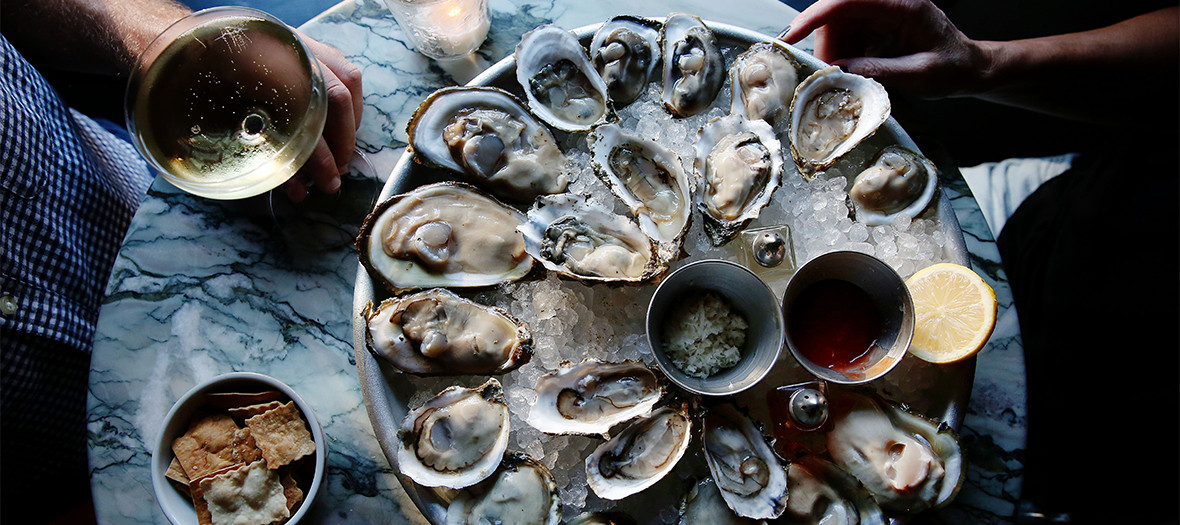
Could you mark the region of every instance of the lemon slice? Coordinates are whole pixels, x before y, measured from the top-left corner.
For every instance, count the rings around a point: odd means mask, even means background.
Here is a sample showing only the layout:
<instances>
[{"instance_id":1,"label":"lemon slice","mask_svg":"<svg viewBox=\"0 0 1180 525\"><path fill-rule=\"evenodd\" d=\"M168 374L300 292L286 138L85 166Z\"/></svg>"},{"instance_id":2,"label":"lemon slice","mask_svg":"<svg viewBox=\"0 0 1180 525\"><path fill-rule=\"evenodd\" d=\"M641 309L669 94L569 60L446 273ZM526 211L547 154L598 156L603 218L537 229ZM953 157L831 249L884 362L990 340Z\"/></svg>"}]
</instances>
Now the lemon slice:
<instances>
[{"instance_id":1,"label":"lemon slice","mask_svg":"<svg viewBox=\"0 0 1180 525\"><path fill-rule=\"evenodd\" d=\"M969 268L956 264L938 263L916 272L906 282L912 298L915 310L915 328L909 352L923 360L934 363L950 363L964 359L978 352L988 340L995 326L997 304L994 291L984 280Z\"/></svg>"}]
</instances>

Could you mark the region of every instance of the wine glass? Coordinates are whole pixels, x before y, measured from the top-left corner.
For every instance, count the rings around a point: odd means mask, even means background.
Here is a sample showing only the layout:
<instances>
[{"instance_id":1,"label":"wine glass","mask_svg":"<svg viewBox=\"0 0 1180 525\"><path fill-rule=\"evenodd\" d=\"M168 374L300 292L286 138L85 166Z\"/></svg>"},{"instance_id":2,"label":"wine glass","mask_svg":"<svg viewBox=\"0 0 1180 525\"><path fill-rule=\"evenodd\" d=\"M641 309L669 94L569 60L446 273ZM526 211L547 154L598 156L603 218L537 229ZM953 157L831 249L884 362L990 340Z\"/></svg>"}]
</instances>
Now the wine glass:
<instances>
[{"instance_id":1,"label":"wine glass","mask_svg":"<svg viewBox=\"0 0 1180 525\"><path fill-rule=\"evenodd\" d=\"M243 199L270 191L292 177L311 155L324 129L328 107L321 68L310 50L290 27L266 12L240 7L217 7L196 12L170 25L145 48L133 70L126 94L125 119L137 148L165 179L184 191L200 196L220 200Z\"/></svg>"}]
</instances>

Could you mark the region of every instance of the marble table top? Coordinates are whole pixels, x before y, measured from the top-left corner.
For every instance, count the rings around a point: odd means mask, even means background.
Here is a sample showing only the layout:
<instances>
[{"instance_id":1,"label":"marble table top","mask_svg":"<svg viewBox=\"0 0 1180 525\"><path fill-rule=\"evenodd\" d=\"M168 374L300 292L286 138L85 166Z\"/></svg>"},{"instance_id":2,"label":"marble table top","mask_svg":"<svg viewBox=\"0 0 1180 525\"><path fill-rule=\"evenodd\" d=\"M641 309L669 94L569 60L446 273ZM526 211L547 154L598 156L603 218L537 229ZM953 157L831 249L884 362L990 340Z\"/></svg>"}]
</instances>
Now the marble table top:
<instances>
[{"instance_id":1,"label":"marble table top","mask_svg":"<svg viewBox=\"0 0 1180 525\"><path fill-rule=\"evenodd\" d=\"M278 201L272 209L265 198L234 202L211 201L188 195L157 179L135 216L113 270L101 312L91 366L87 418L92 491L99 523L167 523L153 495L149 463L165 413L182 394L202 380L230 371L252 371L271 375L293 387L312 405L323 426L330 450L326 482L306 523L425 523L382 453L365 410L353 355L351 306L357 259L351 243L385 176L405 149L405 124L420 100L439 87L465 82L474 72L455 65L443 66L412 51L386 7L373 0L347 0L300 27L307 35L337 47L363 71L365 109L357 141L371 165L360 164L339 197L320 197L297 209ZM965 236L973 267L993 286L1000 302L996 331L977 359L974 387L960 434L970 469L957 499L937 516L950 522L997 523L1008 521L1019 493L1026 412L1023 361L1016 316L992 235L962 176L952 176L945 186ZM737 3L694 0L647 3L629 1L489 0L492 28L475 65L491 63L510 53L524 31L548 22L570 28L601 22L620 12L654 16L680 11L774 35L789 23L796 11L774 0L743 0Z\"/></svg>"}]
</instances>

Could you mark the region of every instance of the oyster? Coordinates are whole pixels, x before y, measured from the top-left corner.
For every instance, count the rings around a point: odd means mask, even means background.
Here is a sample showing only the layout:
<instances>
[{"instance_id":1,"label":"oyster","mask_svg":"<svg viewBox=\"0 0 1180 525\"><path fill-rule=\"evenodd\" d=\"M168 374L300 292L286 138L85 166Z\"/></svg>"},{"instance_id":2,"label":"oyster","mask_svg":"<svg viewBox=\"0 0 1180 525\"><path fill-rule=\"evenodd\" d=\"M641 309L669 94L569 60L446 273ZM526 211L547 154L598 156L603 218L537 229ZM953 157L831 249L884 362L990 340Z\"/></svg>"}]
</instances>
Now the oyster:
<instances>
[{"instance_id":1,"label":"oyster","mask_svg":"<svg viewBox=\"0 0 1180 525\"><path fill-rule=\"evenodd\" d=\"M557 525L561 518L559 493L552 474L546 467L529 456L518 452L509 452L504 457L495 473L483 482L460 491L448 506L446 514L446 525L476 525L490 523L533 525Z\"/></svg>"},{"instance_id":2,"label":"oyster","mask_svg":"<svg viewBox=\"0 0 1180 525\"><path fill-rule=\"evenodd\" d=\"M790 127L788 132L792 155L801 175L809 181L816 172L825 170L866 138L870 136L888 119L891 107L887 92L881 84L872 79L841 71L836 65L816 71L798 85L791 103Z\"/></svg>"},{"instance_id":3,"label":"oyster","mask_svg":"<svg viewBox=\"0 0 1180 525\"><path fill-rule=\"evenodd\" d=\"M850 198L856 209L856 219L869 226L888 224L895 216L902 215L916 217L929 207L937 192L937 169L928 159L913 151L897 146L888 146L878 153L871 166L863 171L855 178L849 191Z\"/></svg>"},{"instance_id":4,"label":"oyster","mask_svg":"<svg viewBox=\"0 0 1180 525\"><path fill-rule=\"evenodd\" d=\"M532 269L533 259L526 253L524 240L516 230L526 220L523 214L468 184L453 182L441 182L422 186L393 197L376 207L362 223L356 244L360 261L384 286L394 292L431 287L475 287L495 285L520 279Z\"/></svg>"},{"instance_id":5,"label":"oyster","mask_svg":"<svg viewBox=\"0 0 1180 525\"><path fill-rule=\"evenodd\" d=\"M666 270L666 262L661 257L655 241L645 235L634 222L588 201L581 195L566 193L539 197L528 213L528 220L518 228L524 237L526 250L549 270L588 282L641 282L653 278Z\"/></svg>"},{"instance_id":6,"label":"oyster","mask_svg":"<svg viewBox=\"0 0 1180 525\"><path fill-rule=\"evenodd\" d=\"M664 389L654 372L642 363L630 361L619 363L608 363L589 359L579 364L563 363L560 369L539 378L536 385L537 399L528 416L527 422L536 429L553 434L604 434L614 425L630 419L648 414L661 397Z\"/></svg>"},{"instance_id":7,"label":"oyster","mask_svg":"<svg viewBox=\"0 0 1180 525\"><path fill-rule=\"evenodd\" d=\"M445 87L430 95L418 108L407 127L410 148L416 161L461 173L471 182L503 198L521 202L530 202L536 195L563 192L568 184L568 176L562 171L567 160L547 128L533 117L513 95L498 87Z\"/></svg>"},{"instance_id":8,"label":"oyster","mask_svg":"<svg viewBox=\"0 0 1180 525\"><path fill-rule=\"evenodd\" d=\"M516 76L525 93L530 107L537 116L550 125L566 132L583 132L614 118L606 84L587 56L585 49L570 31L551 25L543 25L525 34L516 49Z\"/></svg>"},{"instance_id":9,"label":"oyster","mask_svg":"<svg viewBox=\"0 0 1180 525\"><path fill-rule=\"evenodd\" d=\"M872 397L852 392L841 392L831 397L832 425L827 437L827 446L834 463L858 479L883 509L892 512L916 512L947 503L957 492L965 475L957 436L945 425L936 425L925 419Z\"/></svg>"},{"instance_id":10,"label":"oyster","mask_svg":"<svg viewBox=\"0 0 1180 525\"><path fill-rule=\"evenodd\" d=\"M615 108L622 108L637 99L651 80L660 61L659 23L648 19L627 15L619 15L605 22L593 36L589 50L591 59L607 86L609 96Z\"/></svg>"},{"instance_id":11,"label":"oyster","mask_svg":"<svg viewBox=\"0 0 1180 525\"><path fill-rule=\"evenodd\" d=\"M765 521L747 518L736 515L725 502L720 491L713 480L708 477L694 484L681 502L679 513L679 525L688 525L704 524L717 525L745 525L764 524Z\"/></svg>"},{"instance_id":12,"label":"oyster","mask_svg":"<svg viewBox=\"0 0 1180 525\"><path fill-rule=\"evenodd\" d=\"M672 243L674 249L688 228L691 214L691 201L695 185L683 168L680 158L674 153L658 143L626 132L616 124L598 126L587 138L592 157L592 166L597 174L630 209L645 234L661 243Z\"/></svg>"},{"instance_id":13,"label":"oyster","mask_svg":"<svg viewBox=\"0 0 1180 525\"><path fill-rule=\"evenodd\" d=\"M705 230L714 245L724 245L761 213L761 209L769 203L773 193L781 184L783 166L782 147L769 124L760 120L751 120L732 114L711 121L701 128L694 144L695 154L694 166L701 188L698 194L698 203L704 222Z\"/></svg>"},{"instance_id":14,"label":"oyster","mask_svg":"<svg viewBox=\"0 0 1180 525\"><path fill-rule=\"evenodd\" d=\"M366 309L364 314L367 320L366 345L370 351L386 360L402 371L419 375L504 374L528 362L532 354L532 338L528 327L500 308L485 306L463 298L445 289L436 288L414 294L386 299L374 309Z\"/></svg>"},{"instance_id":15,"label":"oyster","mask_svg":"<svg viewBox=\"0 0 1180 525\"><path fill-rule=\"evenodd\" d=\"M753 421L730 403L722 403L709 408L703 423L703 438L706 460L713 478L729 507L739 516L756 519L773 519L782 515L786 507L788 496L786 469L780 462Z\"/></svg>"},{"instance_id":16,"label":"oyster","mask_svg":"<svg viewBox=\"0 0 1180 525\"><path fill-rule=\"evenodd\" d=\"M714 34L700 18L687 13L672 13L666 19L660 35L663 60L663 81L662 100L666 108L677 116L684 117L694 115L709 107L717 96L725 80L725 65Z\"/></svg>"},{"instance_id":17,"label":"oyster","mask_svg":"<svg viewBox=\"0 0 1180 525\"><path fill-rule=\"evenodd\" d=\"M595 449L586 459L586 473L589 486L601 499L618 500L648 488L670 472L686 451L691 437L691 422L686 403L675 406L665 406L630 424L622 431Z\"/></svg>"},{"instance_id":18,"label":"oyster","mask_svg":"<svg viewBox=\"0 0 1180 525\"><path fill-rule=\"evenodd\" d=\"M785 48L770 42L760 42L754 44L736 58L729 71L731 90L731 113L739 115L751 120L764 120L773 125L786 122L789 114L791 101L798 83L797 62Z\"/></svg>"},{"instance_id":19,"label":"oyster","mask_svg":"<svg viewBox=\"0 0 1180 525\"><path fill-rule=\"evenodd\" d=\"M585 512L576 516L567 522L566 525L636 525L636 521L629 516L620 512L610 511L601 511L597 512Z\"/></svg>"},{"instance_id":20,"label":"oyster","mask_svg":"<svg viewBox=\"0 0 1180 525\"><path fill-rule=\"evenodd\" d=\"M786 512L775 523L799 525L834 525L839 524L858 525L884 525L888 523L880 508L860 483L849 474L828 461L814 455L808 455L790 464L788 471L788 483L790 496Z\"/></svg>"},{"instance_id":21,"label":"oyster","mask_svg":"<svg viewBox=\"0 0 1180 525\"><path fill-rule=\"evenodd\" d=\"M397 469L418 484L430 487L464 488L489 477L499 465L506 450L510 428L508 407L504 400L502 387L496 379L490 379L481 386L471 389L458 386L450 387L406 415L397 434Z\"/></svg>"}]
</instances>

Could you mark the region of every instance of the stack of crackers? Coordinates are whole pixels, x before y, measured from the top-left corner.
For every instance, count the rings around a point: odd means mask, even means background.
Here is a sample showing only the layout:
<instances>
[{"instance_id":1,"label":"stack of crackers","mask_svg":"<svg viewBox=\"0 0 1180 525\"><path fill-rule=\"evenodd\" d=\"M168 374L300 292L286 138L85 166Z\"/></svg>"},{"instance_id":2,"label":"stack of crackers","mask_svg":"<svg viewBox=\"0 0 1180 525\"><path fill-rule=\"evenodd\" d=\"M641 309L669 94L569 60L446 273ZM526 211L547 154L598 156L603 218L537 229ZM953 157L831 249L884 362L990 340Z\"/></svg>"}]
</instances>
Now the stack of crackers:
<instances>
[{"instance_id":1,"label":"stack of crackers","mask_svg":"<svg viewBox=\"0 0 1180 525\"><path fill-rule=\"evenodd\" d=\"M172 446L174 458L165 476L185 488L191 496L199 522L203 525L235 525L284 523L303 502L306 473L315 453L315 444L305 419L297 406L277 390L257 393L210 393L207 407L194 415L186 432L174 440Z\"/></svg>"}]
</instances>

